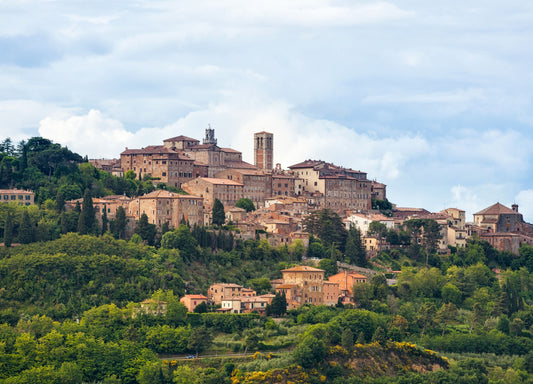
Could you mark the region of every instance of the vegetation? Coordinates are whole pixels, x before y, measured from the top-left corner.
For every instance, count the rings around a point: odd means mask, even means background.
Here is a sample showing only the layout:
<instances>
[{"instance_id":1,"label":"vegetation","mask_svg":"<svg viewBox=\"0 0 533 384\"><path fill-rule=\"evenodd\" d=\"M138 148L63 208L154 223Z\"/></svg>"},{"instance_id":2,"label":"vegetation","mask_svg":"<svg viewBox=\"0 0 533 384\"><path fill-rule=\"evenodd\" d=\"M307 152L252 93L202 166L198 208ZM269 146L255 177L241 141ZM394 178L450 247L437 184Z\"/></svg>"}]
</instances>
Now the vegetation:
<instances>
[{"instance_id":1,"label":"vegetation","mask_svg":"<svg viewBox=\"0 0 533 384\"><path fill-rule=\"evenodd\" d=\"M399 230L388 230L378 223L371 224L370 232L392 245L391 250L380 250L372 260L367 259L358 229L346 230L337 215L325 209L311 214L304 224L312 234L307 250L298 240L289 246L272 247L267 240L241 240L220 222L216 228L190 227L186 223L159 232L141 216L134 237L127 242L125 212L119 208L115 220L97 224L90 199L110 193L134 195L155 188L148 174L141 181L130 171L121 179L102 173L65 148L39 137L15 146L8 139L0 144L0 184L36 190L38 205L26 207L0 203L0 233L6 245L0 249L0 384L7 383L334 383L533 383L533 247L524 244L517 255L497 251L485 242L472 238L464 248L451 248L449 254L437 255L439 228L433 220L409 220ZM335 307L304 305L297 309L287 309L287 298L278 293L267 308L268 316L252 314L220 314L208 305L198 306L194 313L188 313L179 298L186 293L204 293L213 282L232 282L251 287L259 293L274 293L269 280L281 277L281 270L309 260L304 257L321 259L318 265L330 275L339 270L339 262L368 267L377 264L400 272L391 286L383 274L374 275L367 284L355 285L353 292L357 307L339 304ZM65 200L81 199L75 209L65 212ZM180 359L193 354L199 359Z\"/></svg>"}]
</instances>

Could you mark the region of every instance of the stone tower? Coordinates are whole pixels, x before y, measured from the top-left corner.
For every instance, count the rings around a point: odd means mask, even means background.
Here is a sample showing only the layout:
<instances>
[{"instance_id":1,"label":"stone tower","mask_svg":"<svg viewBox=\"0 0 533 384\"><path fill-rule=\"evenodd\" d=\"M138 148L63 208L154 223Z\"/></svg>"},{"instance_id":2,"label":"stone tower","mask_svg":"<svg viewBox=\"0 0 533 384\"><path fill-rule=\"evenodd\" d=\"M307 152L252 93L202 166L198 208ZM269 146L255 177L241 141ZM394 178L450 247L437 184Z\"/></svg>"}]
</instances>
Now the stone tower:
<instances>
[{"instance_id":1,"label":"stone tower","mask_svg":"<svg viewBox=\"0 0 533 384\"><path fill-rule=\"evenodd\" d=\"M269 171L273 169L273 134L263 131L254 134L254 154L255 166L261 169Z\"/></svg>"},{"instance_id":2,"label":"stone tower","mask_svg":"<svg viewBox=\"0 0 533 384\"><path fill-rule=\"evenodd\" d=\"M209 128L205 130L205 137L203 141L203 144L212 144L216 145L217 144L217 140L215 137L214 132L214 128L213 130L209 124L208 126Z\"/></svg>"}]
</instances>

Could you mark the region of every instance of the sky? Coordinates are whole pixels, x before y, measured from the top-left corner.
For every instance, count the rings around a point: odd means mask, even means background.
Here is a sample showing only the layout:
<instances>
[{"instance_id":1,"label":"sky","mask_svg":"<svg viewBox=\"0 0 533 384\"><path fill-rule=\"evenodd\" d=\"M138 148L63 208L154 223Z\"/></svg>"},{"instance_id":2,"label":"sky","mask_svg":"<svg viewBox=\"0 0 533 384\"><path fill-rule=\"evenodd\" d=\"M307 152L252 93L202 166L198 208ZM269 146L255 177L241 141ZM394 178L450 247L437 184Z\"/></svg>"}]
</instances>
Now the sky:
<instances>
[{"instance_id":1,"label":"sky","mask_svg":"<svg viewBox=\"0 0 533 384\"><path fill-rule=\"evenodd\" d=\"M509 207L516 202L527 221L533 222L532 146L533 142L533 2L526 0L482 0L433 2L425 0L293 0L289 1L225 0L122 0L112 1L90 0L0 0L0 140L9 137L16 142L34 136L43 136L89 158L117 158L124 149L162 144L163 139L181 135L202 139L209 124L214 130L220 146L242 150L244 160L253 163L253 132L266 131L274 133L274 161L284 168L307 159L319 159L368 173L369 178L386 184L389 201L399 206L424 208L436 212L452 206L465 210L470 221L473 213L499 202Z\"/></svg>"}]
</instances>

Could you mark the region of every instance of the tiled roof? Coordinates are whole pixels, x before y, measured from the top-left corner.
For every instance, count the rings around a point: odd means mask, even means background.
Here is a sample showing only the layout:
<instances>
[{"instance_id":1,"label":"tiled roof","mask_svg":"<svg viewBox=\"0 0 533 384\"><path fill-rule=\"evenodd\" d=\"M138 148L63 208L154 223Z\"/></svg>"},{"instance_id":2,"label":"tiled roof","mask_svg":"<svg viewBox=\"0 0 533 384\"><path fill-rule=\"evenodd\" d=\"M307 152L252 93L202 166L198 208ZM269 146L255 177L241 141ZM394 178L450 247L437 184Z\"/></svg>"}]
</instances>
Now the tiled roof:
<instances>
[{"instance_id":1,"label":"tiled roof","mask_svg":"<svg viewBox=\"0 0 533 384\"><path fill-rule=\"evenodd\" d=\"M321 164L325 162L322 161L312 160L305 160L304 162L298 163L288 167L289 169L302 168L311 168Z\"/></svg>"},{"instance_id":2,"label":"tiled roof","mask_svg":"<svg viewBox=\"0 0 533 384\"><path fill-rule=\"evenodd\" d=\"M183 296L189 298L194 299L203 299L207 300L208 298L206 296L199 294L187 294Z\"/></svg>"},{"instance_id":3,"label":"tiled roof","mask_svg":"<svg viewBox=\"0 0 533 384\"><path fill-rule=\"evenodd\" d=\"M282 272L324 272L324 270L316 268L311 267L309 266L299 265L294 267L282 270Z\"/></svg>"},{"instance_id":4,"label":"tiled roof","mask_svg":"<svg viewBox=\"0 0 533 384\"><path fill-rule=\"evenodd\" d=\"M242 161L226 161L225 164L228 168L247 169L256 169L258 168L249 163Z\"/></svg>"},{"instance_id":5,"label":"tiled roof","mask_svg":"<svg viewBox=\"0 0 533 384\"><path fill-rule=\"evenodd\" d=\"M495 204L479 212L474 214L475 215L490 215L509 214L516 214L518 213L509 208L503 205L498 202L498 203Z\"/></svg>"},{"instance_id":6,"label":"tiled roof","mask_svg":"<svg viewBox=\"0 0 533 384\"><path fill-rule=\"evenodd\" d=\"M243 186L243 184L236 182L232 180L227 179L215 178L204 178L206 177L198 179L203 180L209 183L219 185L228 185Z\"/></svg>"},{"instance_id":7,"label":"tiled roof","mask_svg":"<svg viewBox=\"0 0 533 384\"><path fill-rule=\"evenodd\" d=\"M199 140L185 136L181 135L175 137L163 140L164 142L177 141L192 141L199 142Z\"/></svg>"},{"instance_id":8,"label":"tiled roof","mask_svg":"<svg viewBox=\"0 0 533 384\"><path fill-rule=\"evenodd\" d=\"M240 151L230 148L221 148L219 149L223 152L234 153L241 153Z\"/></svg>"}]
</instances>

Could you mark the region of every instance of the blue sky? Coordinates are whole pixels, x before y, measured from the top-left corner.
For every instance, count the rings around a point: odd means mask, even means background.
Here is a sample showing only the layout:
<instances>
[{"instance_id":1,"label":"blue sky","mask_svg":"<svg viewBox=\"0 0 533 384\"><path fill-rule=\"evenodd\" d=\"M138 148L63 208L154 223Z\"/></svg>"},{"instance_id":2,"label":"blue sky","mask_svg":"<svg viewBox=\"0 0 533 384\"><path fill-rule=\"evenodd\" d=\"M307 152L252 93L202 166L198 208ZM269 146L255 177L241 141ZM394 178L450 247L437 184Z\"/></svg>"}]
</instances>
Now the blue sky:
<instances>
[{"instance_id":1,"label":"blue sky","mask_svg":"<svg viewBox=\"0 0 533 384\"><path fill-rule=\"evenodd\" d=\"M277 1L230 0L226 1L79 1L0 0L0 136L19 140L39 134L90 157L117 157L122 150L160 143L163 139L181 134L201 139L208 124L215 128L219 144L241 150L248 161L252 162L253 132L265 130L275 133L275 161L285 167L312 157L368 172L368 176L388 185L389 200L401 206L423 207L434 212L451 206L463 209L470 215L498 201L508 206L516 202L527 220L533 222L532 144L533 108L533 2L522 0L485 0L433 2L418 0L378 1L307 0Z\"/></svg>"}]
</instances>

